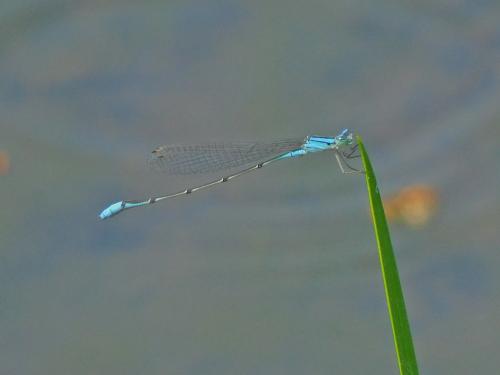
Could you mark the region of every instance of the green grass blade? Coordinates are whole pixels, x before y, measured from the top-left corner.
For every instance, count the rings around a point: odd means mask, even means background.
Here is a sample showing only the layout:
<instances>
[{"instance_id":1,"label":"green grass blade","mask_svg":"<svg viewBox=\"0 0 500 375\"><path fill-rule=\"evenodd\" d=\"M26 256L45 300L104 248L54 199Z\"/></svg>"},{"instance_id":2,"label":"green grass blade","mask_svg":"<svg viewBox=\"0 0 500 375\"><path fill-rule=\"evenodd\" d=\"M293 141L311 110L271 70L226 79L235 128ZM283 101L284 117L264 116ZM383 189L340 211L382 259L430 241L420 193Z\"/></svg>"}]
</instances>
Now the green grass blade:
<instances>
[{"instance_id":1,"label":"green grass blade","mask_svg":"<svg viewBox=\"0 0 500 375\"><path fill-rule=\"evenodd\" d=\"M370 161L360 137L358 135L357 140L364 167L371 211L375 234L379 252L379 256L388 309L392 327L400 374L405 375L414 375L418 374L418 368L407 315L395 257L392 246L388 227L377 183Z\"/></svg>"}]
</instances>

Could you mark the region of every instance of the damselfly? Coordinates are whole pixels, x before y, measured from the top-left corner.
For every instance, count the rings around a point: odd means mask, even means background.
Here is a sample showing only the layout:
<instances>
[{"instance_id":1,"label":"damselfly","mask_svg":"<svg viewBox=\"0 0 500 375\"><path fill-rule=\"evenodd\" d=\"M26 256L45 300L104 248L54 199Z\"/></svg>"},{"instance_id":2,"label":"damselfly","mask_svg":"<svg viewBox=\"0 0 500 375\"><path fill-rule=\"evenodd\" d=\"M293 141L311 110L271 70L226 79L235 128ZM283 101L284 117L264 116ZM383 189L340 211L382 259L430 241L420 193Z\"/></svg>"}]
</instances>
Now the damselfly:
<instances>
[{"instance_id":1,"label":"damselfly","mask_svg":"<svg viewBox=\"0 0 500 375\"><path fill-rule=\"evenodd\" d=\"M357 145L354 144L353 135L348 129L343 129L336 137L309 136L298 139L287 139L269 143L260 143L208 144L185 146L187 145L171 145L161 146L152 151L150 161L152 168L174 174L192 174L213 172L235 168L251 164L251 166L207 183L167 195L155 197L140 201L120 201L113 204L102 211L100 215L100 219L107 219L127 209L152 204L167 199L188 194L223 183L250 172L259 169L279 160L298 157L311 153L323 151L333 151L342 173L360 173L361 171L349 165L347 160L360 156L355 154Z\"/></svg>"}]
</instances>

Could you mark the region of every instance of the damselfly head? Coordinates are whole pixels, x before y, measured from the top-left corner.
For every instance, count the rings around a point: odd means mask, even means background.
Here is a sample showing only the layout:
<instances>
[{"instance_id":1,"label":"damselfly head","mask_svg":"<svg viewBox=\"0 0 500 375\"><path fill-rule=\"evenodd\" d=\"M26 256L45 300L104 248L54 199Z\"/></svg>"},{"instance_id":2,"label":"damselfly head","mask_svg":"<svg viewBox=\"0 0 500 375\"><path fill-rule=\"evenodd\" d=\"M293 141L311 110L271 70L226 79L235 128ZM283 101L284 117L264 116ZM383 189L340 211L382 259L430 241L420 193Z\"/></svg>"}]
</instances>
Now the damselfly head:
<instances>
[{"instance_id":1,"label":"damselfly head","mask_svg":"<svg viewBox=\"0 0 500 375\"><path fill-rule=\"evenodd\" d=\"M352 132L349 129L345 128L335 137L335 146L351 145L354 143L353 136Z\"/></svg>"}]
</instances>

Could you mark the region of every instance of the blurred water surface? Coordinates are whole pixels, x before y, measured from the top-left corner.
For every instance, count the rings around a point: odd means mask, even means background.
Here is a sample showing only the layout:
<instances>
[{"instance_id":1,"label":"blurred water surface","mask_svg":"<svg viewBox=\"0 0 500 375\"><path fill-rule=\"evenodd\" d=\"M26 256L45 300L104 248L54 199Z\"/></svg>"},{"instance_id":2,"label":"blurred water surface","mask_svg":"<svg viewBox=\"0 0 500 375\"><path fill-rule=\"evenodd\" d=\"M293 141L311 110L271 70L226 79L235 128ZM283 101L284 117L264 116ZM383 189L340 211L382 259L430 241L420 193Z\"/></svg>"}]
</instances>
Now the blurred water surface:
<instances>
[{"instance_id":1,"label":"blurred water surface","mask_svg":"<svg viewBox=\"0 0 500 375\"><path fill-rule=\"evenodd\" d=\"M439 214L420 231L395 225L392 231L422 374L496 373L500 340L498 251L500 215L499 187L500 3L493 1L425 1L414 4L350 1L227 1L73 2L23 0L0 3L0 150L9 156L9 173L0 177L0 374L381 374L398 373L362 177L341 175L331 155L317 155L272 166L215 189L121 215L114 220L100 222L96 215L110 202L170 192L206 178L174 178L151 173L146 166L147 155L156 145L168 143L195 143L210 140L265 140L311 134L334 135L342 126L356 129L365 139L384 194L410 184L425 183L439 190L442 200Z\"/></svg>"}]
</instances>

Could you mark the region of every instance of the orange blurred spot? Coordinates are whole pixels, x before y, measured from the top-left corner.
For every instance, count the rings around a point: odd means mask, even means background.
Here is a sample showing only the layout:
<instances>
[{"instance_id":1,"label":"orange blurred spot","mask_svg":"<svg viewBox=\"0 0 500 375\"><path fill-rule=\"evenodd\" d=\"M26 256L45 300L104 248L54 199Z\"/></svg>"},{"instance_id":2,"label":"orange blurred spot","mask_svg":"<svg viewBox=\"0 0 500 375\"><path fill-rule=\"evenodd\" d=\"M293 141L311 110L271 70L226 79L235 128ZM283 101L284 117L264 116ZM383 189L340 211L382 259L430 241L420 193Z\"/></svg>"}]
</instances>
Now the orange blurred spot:
<instances>
[{"instance_id":1,"label":"orange blurred spot","mask_svg":"<svg viewBox=\"0 0 500 375\"><path fill-rule=\"evenodd\" d=\"M437 211L439 202L439 192L434 188L427 185L413 185L401 189L399 192L385 199L384 200L384 207L387 219L392 222L400 221L410 226L419 227L427 224Z\"/></svg>"},{"instance_id":2,"label":"orange blurred spot","mask_svg":"<svg viewBox=\"0 0 500 375\"><path fill-rule=\"evenodd\" d=\"M10 159L8 153L5 151L1 151L0 149L0 175L4 175L8 174L10 167Z\"/></svg>"}]
</instances>

